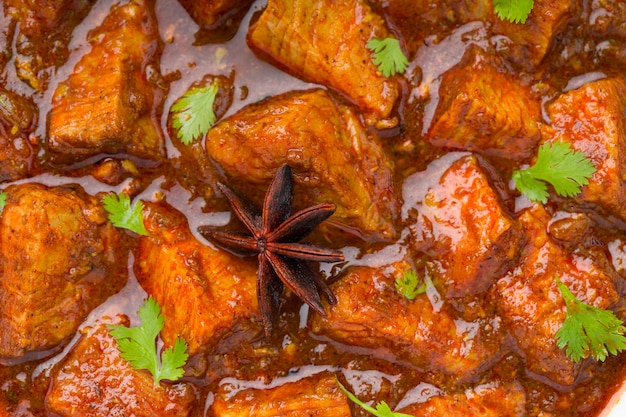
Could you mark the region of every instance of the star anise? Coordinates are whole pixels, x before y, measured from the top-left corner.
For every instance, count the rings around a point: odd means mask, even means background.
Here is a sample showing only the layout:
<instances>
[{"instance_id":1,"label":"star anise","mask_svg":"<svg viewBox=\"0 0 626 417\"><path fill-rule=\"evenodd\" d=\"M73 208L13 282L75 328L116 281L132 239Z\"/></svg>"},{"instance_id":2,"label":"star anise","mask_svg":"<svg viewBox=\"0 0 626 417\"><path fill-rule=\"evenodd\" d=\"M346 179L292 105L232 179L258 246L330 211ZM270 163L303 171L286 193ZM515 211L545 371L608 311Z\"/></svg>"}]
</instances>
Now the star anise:
<instances>
[{"instance_id":1,"label":"star anise","mask_svg":"<svg viewBox=\"0 0 626 417\"><path fill-rule=\"evenodd\" d=\"M292 195L293 184L291 168L285 164L277 172L266 194L262 214L255 206L240 198L226 186L220 183L218 187L228 200L237 216L253 236L217 230L206 226L198 227L199 232L208 240L242 254L258 253L257 290L258 301L266 335L271 334L272 324L277 315L281 302L281 295L285 284L297 296L320 314L325 315L320 293L324 294L331 305L336 303L336 298L322 277L309 266L309 261L330 262L344 261L341 251L322 248L310 244L298 242L309 234L322 222L334 213L335 205L331 203L318 204L291 215Z\"/></svg>"}]
</instances>

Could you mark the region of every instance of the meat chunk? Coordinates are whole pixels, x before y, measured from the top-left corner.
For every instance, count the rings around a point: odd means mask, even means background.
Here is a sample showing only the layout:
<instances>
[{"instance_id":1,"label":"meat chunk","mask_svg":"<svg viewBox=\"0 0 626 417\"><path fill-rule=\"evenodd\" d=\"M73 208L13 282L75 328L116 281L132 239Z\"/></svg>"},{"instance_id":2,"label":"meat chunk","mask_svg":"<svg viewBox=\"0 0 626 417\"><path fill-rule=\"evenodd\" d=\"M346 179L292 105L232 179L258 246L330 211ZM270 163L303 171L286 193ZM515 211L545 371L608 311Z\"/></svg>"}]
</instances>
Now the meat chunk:
<instances>
[{"instance_id":1,"label":"meat chunk","mask_svg":"<svg viewBox=\"0 0 626 417\"><path fill-rule=\"evenodd\" d=\"M539 122L542 116L540 102L532 96L528 87L521 84L518 77L502 72L495 67L484 54L473 47L466 55L461 63L444 74L439 93L440 100L427 137L432 145L477 152L486 155L514 159L526 158L540 139Z\"/></svg>"},{"instance_id":2,"label":"meat chunk","mask_svg":"<svg viewBox=\"0 0 626 417\"><path fill-rule=\"evenodd\" d=\"M583 202L593 203L607 211L626 219L626 116L626 84L622 79L611 78L592 82L562 95L547 107L547 112L551 122L551 127L544 130L544 138L548 141L563 141L571 144L574 149L582 152L592 161L596 171L576 199Z\"/></svg>"},{"instance_id":3,"label":"meat chunk","mask_svg":"<svg viewBox=\"0 0 626 417\"><path fill-rule=\"evenodd\" d=\"M0 87L0 182L12 181L27 177L30 173L30 169L36 150L29 140L29 136L34 130L37 123L38 110L33 101Z\"/></svg>"},{"instance_id":4,"label":"meat chunk","mask_svg":"<svg viewBox=\"0 0 626 417\"><path fill-rule=\"evenodd\" d=\"M277 169L287 162L293 170L295 183L294 210L324 202L334 202L338 207L331 220L341 226L373 238L390 238L395 234L392 223L396 215L396 201L392 191L391 163L378 143L366 132L353 112L348 108L336 104L324 90L315 90L291 92L248 106L214 126L208 133L205 146L209 157L219 165L227 176L239 185L239 191L260 206L266 190Z\"/></svg>"},{"instance_id":5,"label":"meat chunk","mask_svg":"<svg viewBox=\"0 0 626 417\"><path fill-rule=\"evenodd\" d=\"M392 36L386 27L383 19L371 10L370 6L364 0L349 0L338 2L331 0L269 0L266 9L257 21L251 25L247 40L250 46L276 62L291 73L306 80L328 86L344 94L375 121L388 118L400 91L397 80L384 77L378 70L372 60L372 53L368 50L366 45L371 38L384 38Z\"/></svg>"},{"instance_id":6,"label":"meat chunk","mask_svg":"<svg viewBox=\"0 0 626 417\"><path fill-rule=\"evenodd\" d=\"M110 334L104 322L97 322L93 327L83 329L80 341L64 359L60 367L53 371L49 390L45 399L48 410L62 417L120 416L151 417L177 417L190 415L195 397L193 389L189 384L161 382L161 386L155 385L153 376L145 370L136 370L125 360L121 358L117 343ZM125 315L109 321L106 324L120 324L128 326L130 322Z\"/></svg>"},{"instance_id":7,"label":"meat chunk","mask_svg":"<svg viewBox=\"0 0 626 417\"><path fill-rule=\"evenodd\" d=\"M589 22L592 33L602 38L611 37L618 38L626 40L626 3L620 0L592 0L591 5L591 9L589 15Z\"/></svg>"},{"instance_id":8,"label":"meat chunk","mask_svg":"<svg viewBox=\"0 0 626 417\"><path fill-rule=\"evenodd\" d=\"M404 204L403 213L408 219L414 247L428 256L433 266L436 283L443 287L442 291L445 297L458 297L482 293L510 268L517 259L522 246L523 232L518 222L512 218L503 204L500 195L492 186L488 173L481 165L475 156L464 154L450 154L430 164L426 171L416 173L405 182L403 192Z\"/></svg>"},{"instance_id":9,"label":"meat chunk","mask_svg":"<svg viewBox=\"0 0 626 417\"><path fill-rule=\"evenodd\" d=\"M550 49L556 37L566 26L569 19L578 15L578 6L576 0L535 0L533 8L527 20L523 25L500 19L496 16L492 15L493 33L506 36L512 42L502 49L503 53L508 55L509 59L518 64L530 69L539 64Z\"/></svg>"},{"instance_id":10,"label":"meat chunk","mask_svg":"<svg viewBox=\"0 0 626 417\"><path fill-rule=\"evenodd\" d=\"M580 363L575 363L567 357L564 350L557 347L555 335L564 322L566 315L565 303L556 284L556 276L566 285L579 300L605 310L620 299L613 282L618 278L604 254L597 252L586 253L579 249L573 252L566 251L548 236L547 232L550 216L541 205L534 205L519 217L528 235L529 241L519 267L497 282L496 289L500 313L502 317L521 350L526 354L527 369L542 375L559 384L569 385L574 382L580 368Z\"/></svg>"},{"instance_id":11,"label":"meat chunk","mask_svg":"<svg viewBox=\"0 0 626 417\"><path fill-rule=\"evenodd\" d=\"M108 221L106 213L94 196L87 195L79 186L62 186L50 188L35 183L9 186L6 190L7 202L0 218L0 264L3 268L0 283L0 358L18 358L32 351L41 351L55 347L65 339L72 336L80 324L91 310L122 288L126 281L127 253L121 249L121 236Z\"/></svg>"},{"instance_id":12,"label":"meat chunk","mask_svg":"<svg viewBox=\"0 0 626 417\"><path fill-rule=\"evenodd\" d=\"M415 416L424 417L457 416L476 417L526 417L526 396L522 387L514 381L510 383L503 383L495 381L469 388L463 392L458 392L434 396L421 403L412 404L399 410L400 412Z\"/></svg>"},{"instance_id":13,"label":"meat chunk","mask_svg":"<svg viewBox=\"0 0 626 417\"><path fill-rule=\"evenodd\" d=\"M201 0L197 1L189 0L179 0L179 3L184 7L195 22L199 25L209 27L215 25L219 25L219 23L233 14L238 12L240 9L245 8L251 3L251 0Z\"/></svg>"},{"instance_id":14,"label":"meat chunk","mask_svg":"<svg viewBox=\"0 0 626 417\"><path fill-rule=\"evenodd\" d=\"M137 278L141 285L161 306L165 322L161 337L166 345L172 346L179 336L187 341L189 355L216 348L218 342L233 335L229 342L234 343L242 338L250 337L261 329L256 323L259 318L259 312L256 295L256 258L241 259L227 252L201 244L191 233L184 216L168 206L146 203L144 223L151 236L141 238L134 266Z\"/></svg>"},{"instance_id":15,"label":"meat chunk","mask_svg":"<svg viewBox=\"0 0 626 417\"><path fill-rule=\"evenodd\" d=\"M442 372L459 380L467 379L489 366L499 352L503 338L498 317L488 317L472 322L466 321L455 315L448 305L433 305L426 294L421 294L411 301L399 294L394 287L394 279L373 268L357 267L347 273L331 286L338 300L337 305L325 306L327 318L314 314L311 325L314 332L348 345L375 349L386 348L401 360L407 360L424 371Z\"/></svg>"},{"instance_id":16,"label":"meat chunk","mask_svg":"<svg viewBox=\"0 0 626 417\"><path fill-rule=\"evenodd\" d=\"M164 141L159 119L163 93L155 84L159 66L158 61L162 47L152 1L146 0L113 7L101 26L88 33L92 48L78 63L67 80L59 84L53 95L48 127L49 131L48 147L55 163L70 164L101 153L110 154L125 154L153 161L159 161L164 155Z\"/></svg>"},{"instance_id":17,"label":"meat chunk","mask_svg":"<svg viewBox=\"0 0 626 417\"><path fill-rule=\"evenodd\" d=\"M216 417L242 417L246 416L265 417L281 416L286 417L315 417L319 416L350 417L351 413L347 398L340 390L334 376L325 374L324 376L315 376L279 384L272 383L273 387L268 387L264 389L252 388L245 388L241 390L233 390L233 386L227 383L221 384L212 406L212 411Z\"/></svg>"},{"instance_id":18,"label":"meat chunk","mask_svg":"<svg viewBox=\"0 0 626 417\"><path fill-rule=\"evenodd\" d=\"M95 0L43 0L39 1L25 0L4 0L5 13L13 17L18 23L19 31L16 44L17 55L15 59L15 63L18 77L26 82L35 89L42 91L46 89L50 73L55 67L59 67L66 62L69 55L68 47L73 29L87 16Z\"/></svg>"}]
</instances>

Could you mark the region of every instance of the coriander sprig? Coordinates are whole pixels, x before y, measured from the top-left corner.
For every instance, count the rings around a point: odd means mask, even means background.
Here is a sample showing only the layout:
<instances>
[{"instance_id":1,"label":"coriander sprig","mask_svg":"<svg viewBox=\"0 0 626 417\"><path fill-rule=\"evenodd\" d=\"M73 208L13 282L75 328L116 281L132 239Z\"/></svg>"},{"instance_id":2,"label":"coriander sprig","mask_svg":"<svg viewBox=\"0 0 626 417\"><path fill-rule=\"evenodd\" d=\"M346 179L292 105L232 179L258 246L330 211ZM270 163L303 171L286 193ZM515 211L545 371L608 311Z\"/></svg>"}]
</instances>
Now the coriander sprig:
<instances>
[{"instance_id":1,"label":"coriander sprig","mask_svg":"<svg viewBox=\"0 0 626 417\"><path fill-rule=\"evenodd\" d=\"M408 64L408 59L404 54L397 39L390 37L384 39L374 38L370 39L367 44L367 48L373 52L373 61L380 71L385 77L393 76L397 73L404 73Z\"/></svg>"},{"instance_id":2,"label":"coriander sprig","mask_svg":"<svg viewBox=\"0 0 626 417\"><path fill-rule=\"evenodd\" d=\"M174 381L183 376L184 372L183 368L188 358L186 342L181 338L177 338L174 345L162 351L160 361L156 347L156 339L164 325L164 321L159 304L150 296L137 312L142 324L135 327L128 327L117 325L108 325L111 335L116 339L122 358L129 362L134 369L146 369L152 374L155 380L155 385L159 385L162 379Z\"/></svg>"},{"instance_id":3,"label":"coriander sprig","mask_svg":"<svg viewBox=\"0 0 626 417\"><path fill-rule=\"evenodd\" d=\"M1 214L6 204L8 195L7 194L5 191L1 191L3 192L0 192L0 212Z\"/></svg>"},{"instance_id":4,"label":"coriander sprig","mask_svg":"<svg viewBox=\"0 0 626 417\"><path fill-rule=\"evenodd\" d=\"M582 186L586 185L596 169L589 158L582 152L573 150L569 144L561 141L547 142L539 147L537 161L529 168L514 171L512 177L518 190L527 196L529 200L545 204L549 196L546 183L550 183L554 188L557 194L567 197L572 197L580 192Z\"/></svg>"},{"instance_id":5,"label":"coriander sprig","mask_svg":"<svg viewBox=\"0 0 626 417\"><path fill-rule=\"evenodd\" d=\"M132 204L128 195L111 193L103 197L102 201L105 209L109 214L109 221L116 227L128 229L140 235L149 235L144 225L143 208L143 204L140 200Z\"/></svg>"},{"instance_id":6,"label":"coriander sprig","mask_svg":"<svg viewBox=\"0 0 626 417\"><path fill-rule=\"evenodd\" d=\"M392 411L388 404L384 400L378 403L375 408L368 405L364 403L360 400L353 394L349 391L336 379L336 381L341 390L347 395L350 400L361 407L368 412L378 417L411 417L413 416L404 413L396 412Z\"/></svg>"},{"instance_id":7,"label":"coriander sprig","mask_svg":"<svg viewBox=\"0 0 626 417\"><path fill-rule=\"evenodd\" d=\"M604 361L609 354L615 355L626 348L626 339L624 335L626 328L621 320L615 316L611 310L603 310L584 303L577 299L565 285L556 276L556 281L567 307L567 315L563 324L556 334L558 348L566 348L566 355L576 362L590 355L597 360Z\"/></svg>"},{"instance_id":8,"label":"coriander sprig","mask_svg":"<svg viewBox=\"0 0 626 417\"><path fill-rule=\"evenodd\" d=\"M406 298L410 300L415 299L419 295L425 293L426 289L426 283L422 281L421 283L414 270L408 268L403 275L396 278L395 283L395 287L398 292Z\"/></svg>"},{"instance_id":9,"label":"coriander sprig","mask_svg":"<svg viewBox=\"0 0 626 417\"><path fill-rule=\"evenodd\" d=\"M493 0L493 6L496 14L500 19L509 21L515 23L525 23L534 6L534 0Z\"/></svg>"},{"instance_id":10,"label":"coriander sprig","mask_svg":"<svg viewBox=\"0 0 626 417\"><path fill-rule=\"evenodd\" d=\"M171 106L172 115L172 125L176 130L177 136L183 144L188 145L199 138L206 134L216 121L216 116L213 109L214 102L219 88L217 83L214 82L207 86L191 88Z\"/></svg>"}]
</instances>

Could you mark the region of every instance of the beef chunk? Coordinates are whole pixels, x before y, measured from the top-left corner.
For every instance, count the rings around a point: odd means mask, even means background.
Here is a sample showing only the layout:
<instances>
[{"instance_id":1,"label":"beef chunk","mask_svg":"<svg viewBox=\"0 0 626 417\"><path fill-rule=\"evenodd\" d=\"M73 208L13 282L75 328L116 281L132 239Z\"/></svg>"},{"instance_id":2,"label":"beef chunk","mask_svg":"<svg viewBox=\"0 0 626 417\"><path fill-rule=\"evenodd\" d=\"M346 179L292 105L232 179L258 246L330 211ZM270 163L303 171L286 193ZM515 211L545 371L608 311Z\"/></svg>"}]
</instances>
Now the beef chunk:
<instances>
[{"instance_id":1,"label":"beef chunk","mask_svg":"<svg viewBox=\"0 0 626 417\"><path fill-rule=\"evenodd\" d=\"M503 20L494 15L492 16L493 30L495 34L503 35L513 41L503 49L503 53L507 54L512 61L529 69L539 64L550 49L557 35L566 27L568 20L578 14L576 0L535 0L533 8L527 20L523 25Z\"/></svg>"},{"instance_id":2,"label":"beef chunk","mask_svg":"<svg viewBox=\"0 0 626 417\"><path fill-rule=\"evenodd\" d=\"M425 371L438 371L458 379L470 378L481 370L489 366L500 350L503 337L498 318L488 316L473 322L466 321L455 315L448 305L433 305L425 293L410 301L399 294L394 287L394 278L368 267L357 267L348 272L331 286L338 300L336 305L326 305L327 318L314 314L311 327L315 333L322 334L344 344L375 349L386 348L401 360L406 360Z\"/></svg>"},{"instance_id":3,"label":"beef chunk","mask_svg":"<svg viewBox=\"0 0 626 417\"><path fill-rule=\"evenodd\" d=\"M152 1L146 0L113 7L101 26L90 32L89 37L92 48L76 65L73 72L65 82L60 83L54 93L49 119L49 130L48 147L54 161L63 164L70 164L101 153L112 154L120 153L154 161L160 160L164 155L164 141L159 119L159 114L163 94L156 85L155 78L159 68L158 60L162 47Z\"/></svg>"},{"instance_id":4,"label":"beef chunk","mask_svg":"<svg viewBox=\"0 0 626 417\"><path fill-rule=\"evenodd\" d=\"M315 417L319 416L350 417L351 413L347 398L340 390L334 376L326 374L322 376L315 376L302 379L292 382L286 382L267 389L250 388L234 391L232 386L227 383L221 384L212 406L212 411L216 417L240 417L244 416L267 417L277 416L292 417Z\"/></svg>"},{"instance_id":5,"label":"beef chunk","mask_svg":"<svg viewBox=\"0 0 626 417\"><path fill-rule=\"evenodd\" d=\"M502 383L495 381L469 388L462 392L457 392L429 397L425 402L412 404L398 411L411 415L423 417L461 416L499 417L503 416L512 417L521 417L526 416L526 396L522 387L515 382L509 383Z\"/></svg>"},{"instance_id":6,"label":"beef chunk","mask_svg":"<svg viewBox=\"0 0 626 417\"><path fill-rule=\"evenodd\" d=\"M572 252L565 250L549 237L546 231L551 217L541 205L534 205L519 217L528 235L529 241L522 258L520 266L498 281L496 288L500 312L506 324L521 350L526 354L527 369L542 375L559 384L569 385L574 382L580 368L580 363L575 363L567 357L564 350L557 348L555 334L564 322L566 315L565 303L556 284L556 276L569 287L573 294L583 302L604 309L614 304L619 298L613 280L619 278L604 255L598 252L586 253L581 250Z\"/></svg>"},{"instance_id":7,"label":"beef chunk","mask_svg":"<svg viewBox=\"0 0 626 417\"><path fill-rule=\"evenodd\" d=\"M73 334L91 310L122 288L126 281L126 271L127 255L121 247L120 235L108 221L106 213L95 198L87 194L78 186L71 186L48 188L38 184L11 185L6 190L8 198L0 219L0 264L3 268L0 282L0 358L18 358L29 352L43 350L54 347Z\"/></svg>"},{"instance_id":8,"label":"beef chunk","mask_svg":"<svg viewBox=\"0 0 626 417\"><path fill-rule=\"evenodd\" d=\"M208 27L219 24L223 20L242 8L244 8L251 3L251 0L193 0L179 0L179 3L184 7L195 22L199 25Z\"/></svg>"},{"instance_id":9,"label":"beef chunk","mask_svg":"<svg viewBox=\"0 0 626 417\"><path fill-rule=\"evenodd\" d=\"M460 64L445 73L443 77L439 94L440 100L427 137L432 145L478 152L486 155L514 159L527 158L540 138L539 122L541 118L541 109L539 101L532 97L528 87L520 84L519 78L500 71L476 48L471 48Z\"/></svg>"},{"instance_id":10,"label":"beef chunk","mask_svg":"<svg viewBox=\"0 0 626 417\"><path fill-rule=\"evenodd\" d=\"M442 291L446 297L459 297L483 292L513 265L519 255L523 236L520 225L504 208L499 193L490 185L490 178L475 156L464 154L451 154L431 164L427 170L415 174L405 182L403 193L405 203L403 211L408 218L415 248L428 255L434 269L433 274L435 282L442 287Z\"/></svg>"},{"instance_id":11,"label":"beef chunk","mask_svg":"<svg viewBox=\"0 0 626 417\"><path fill-rule=\"evenodd\" d=\"M344 94L375 120L385 119L389 117L400 90L397 81L383 76L372 61L372 52L365 47L371 38L385 38L391 36L382 18L372 11L364 0L348 0L340 2L329 0L310 1L306 0L270 0L266 9L257 21L251 25L247 40L251 47L277 62L280 66L293 74L306 80L328 86Z\"/></svg>"},{"instance_id":12,"label":"beef chunk","mask_svg":"<svg viewBox=\"0 0 626 417\"><path fill-rule=\"evenodd\" d=\"M96 0L42 0L38 1L26 0L4 0L5 13L17 20L19 29L16 45L17 54L15 62L18 77L26 82L35 89L42 91L46 89L51 70L65 63L69 55L68 45L70 41L72 31L84 18L89 12Z\"/></svg>"},{"instance_id":13,"label":"beef chunk","mask_svg":"<svg viewBox=\"0 0 626 417\"><path fill-rule=\"evenodd\" d=\"M31 166L36 150L29 140L29 136L34 130L37 123L38 110L33 101L0 87L0 182L17 180L29 176Z\"/></svg>"},{"instance_id":14,"label":"beef chunk","mask_svg":"<svg viewBox=\"0 0 626 417\"><path fill-rule=\"evenodd\" d=\"M62 362L60 367L52 371L51 383L46 399L46 408L62 417L121 416L150 417L189 416L195 396L191 385L181 383L173 384L163 381L160 386L155 385L153 376L145 370L136 370L125 360L121 358L117 343L103 322L98 322L93 327L82 329L82 338ZM126 316L121 316L105 324L120 324L128 326L130 322Z\"/></svg>"},{"instance_id":15,"label":"beef chunk","mask_svg":"<svg viewBox=\"0 0 626 417\"><path fill-rule=\"evenodd\" d=\"M592 82L562 95L546 108L551 121L551 127L544 129L544 139L550 141L560 140L571 144L573 148L586 154L591 160L596 169L589 182L576 197L578 201L593 203L607 211L626 219L626 83L620 79L611 78Z\"/></svg>"},{"instance_id":16,"label":"beef chunk","mask_svg":"<svg viewBox=\"0 0 626 417\"><path fill-rule=\"evenodd\" d=\"M135 264L135 273L141 285L161 306L165 322L161 336L166 345L173 345L179 336L186 340L190 355L215 348L221 340L233 335L239 338L251 336L260 330L252 323L259 318L256 290L256 258L243 259L202 244L191 234L184 216L168 206L146 203L145 226L151 236L141 238Z\"/></svg>"},{"instance_id":17,"label":"beef chunk","mask_svg":"<svg viewBox=\"0 0 626 417\"><path fill-rule=\"evenodd\" d=\"M248 106L214 126L208 133L205 146L209 156L222 168L226 175L240 185L237 191L251 199L260 206L266 190L277 169L286 163L293 169L295 185L294 210L324 202L334 202L338 207L331 220L346 228L355 230L369 237L389 238L394 235L392 222L396 215L396 201L393 195L390 162L379 145L364 129L355 115L347 108L336 104L325 91L316 89L302 92L291 92Z\"/></svg>"}]
</instances>

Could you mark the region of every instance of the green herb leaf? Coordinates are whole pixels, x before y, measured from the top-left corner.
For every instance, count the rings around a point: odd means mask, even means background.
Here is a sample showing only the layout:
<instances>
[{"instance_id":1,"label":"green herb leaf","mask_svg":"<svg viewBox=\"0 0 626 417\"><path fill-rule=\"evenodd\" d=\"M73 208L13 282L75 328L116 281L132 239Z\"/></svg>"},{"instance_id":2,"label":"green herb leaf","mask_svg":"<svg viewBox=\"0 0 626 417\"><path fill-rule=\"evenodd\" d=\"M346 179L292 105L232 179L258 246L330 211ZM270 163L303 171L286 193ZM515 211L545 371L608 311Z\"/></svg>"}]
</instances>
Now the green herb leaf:
<instances>
[{"instance_id":1,"label":"green herb leaf","mask_svg":"<svg viewBox=\"0 0 626 417\"><path fill-rule=\"evenodd\" d=\"M218 91L218 84L214 82L208 86L191 88L170 107L173 113L172 124L176 130L177 136L183 144L187 145L206 134L216 121L216 116L213 109L214 101Z\"/></svg>"},{"instance_id":2,"label":"green herb leaf","mask_svg":"<svg viewBox=\"0 0 626 417\"><path fill-rule=\"evenodd\" d=\"M183 376L184 372L183 368L188 358L186 343L182 338L178 338L173 347L166 349L162 352L160 362L156 347L156 339L165 324L160 307L153 298L149 297L137 312L142 324L131 328L118 325L108 325L111 335L116 339L122 358L129 362L134 369L145 369L151 372L155 380L155 385L159 385L162 379L174 381Z\"/></svg>"},{"instance_id":3,"label":"green herb leaf","mask_svg":"<svg viewBox=\"0 0 626 417\"><path fill-rule=\"evenodd\" d=\"M340 388L348 397L353 402L361 407L368 412L378 417L413 417L410 415L406 414L392 411L386 402L382 401L377 404L375 408L368 405L359 400L356 396L349 391L337 380L336 381Z\"/></svg>"},{"instance_id":4,"label":"green herb leaf","mask_svg":"<svg viewBox=\"0 0 626 417\"><path fill-rule=\"evenodd\" d=\"M7 194L7 193L3 191L1 192L0 193L0 213L2 212L6 204L8 195Z\"/></svg>"},{"instance_id":5,"label":"green herb leaf","mask_svg":"<svg viewBox=\"0 0 626 417\"><path fill-rule=\"evenodd\" d=\"M512 177L518 190L525 195L532 201L546 203L548 198L548 192L545 182L550 183L554 188L557 194L567 197L573 196L579 193L582 186L588 184L588 180L596 170L594 166L584 153L573 150L569 144L561 141L551 143L546 141L538 150L538 157L534 165L528 168L514 171Z\"/></svg>"},{"instance_id":6,"label":"green herb leaf","mask_svg":"<svg viewBox=\"0 0 626 417\"><path fill-rule=\"evenodd\" d=\"M103 197L103 204L105 209L109 214L108 218L114 226L128 229L140 235L148 235L143 222L143 203L139 201L132 205L130 199L127 195L123 194L118 195L114 193L111 193Z\"/></svg>"},{"instance_id":7,"label":"green herb leaf","mask_svg":"<svg viewBox=\"0 0 626 417\"><path fill-rule=\"evenodd\" d=\"M565 285L556 276L556 281L567 307L567 314L566 319L556 334L558 348L566 348L566 355L576 362L590 355L597 360L604 361L609 354L615 355L626 348L626 339L624 335L626 328L621 320L615 316L611 310L603 310L586 304L577 299Z\"/></svg>"},{"instance_id":8,"label":"green herb leaf","mask_svg":"<svg viewBox=\"0 0 626 417\"><path fill-rule=\"evenodd\" d=\"M368 42L367 47L369 49L374 53L373 61L380 71L386 78L394 75L397 73L403 74L408 64L408 59L404 54L397 39L390 37L385 39L373 38Z\"/></svg>"},{"instance_id":9,"label":"green herb leaf","mask_svg":"<svg viewBox=\"0 0 626 417\"><path fill-rule=\"evenodd\" d=\"M410 269L404 272L404 275L401 277L397 277L395 283L395 287L398 292L406 298L410 300L414 299L419 295L425 293L426 289L426 283L421 281L421 283L414 270Z\"/></svg>"},{"instance_id":10,"label":"green herb leaf","mask_svg":"<svg viewBox=\"0 0 626 417\"><path fill-rule=\"evenodd\" d=\"M515 23L525 23L534 6L534 0L493 0L493 6L496 14L500 19L509 21Z\"/></svg>"}]
</instances>

